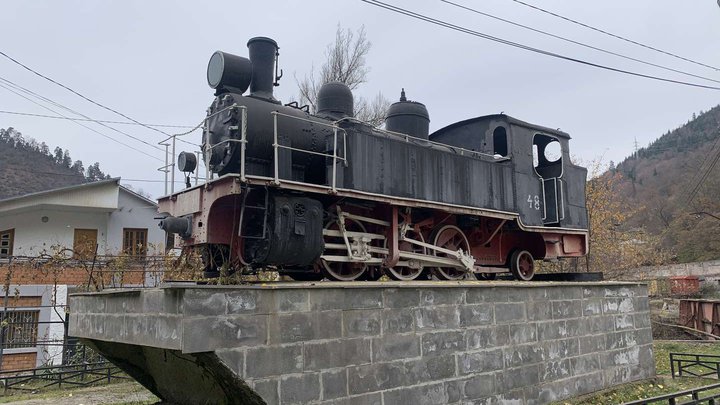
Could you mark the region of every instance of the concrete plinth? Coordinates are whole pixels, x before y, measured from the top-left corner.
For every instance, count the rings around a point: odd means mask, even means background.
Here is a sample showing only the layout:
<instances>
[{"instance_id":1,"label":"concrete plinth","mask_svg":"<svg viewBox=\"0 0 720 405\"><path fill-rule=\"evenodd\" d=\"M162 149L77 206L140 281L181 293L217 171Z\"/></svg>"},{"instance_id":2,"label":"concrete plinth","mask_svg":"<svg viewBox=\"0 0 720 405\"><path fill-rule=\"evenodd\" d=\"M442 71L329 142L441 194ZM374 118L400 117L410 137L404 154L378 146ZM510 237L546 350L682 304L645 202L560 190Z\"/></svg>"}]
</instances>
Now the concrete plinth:
<instances>
[{"instance_id":1,"label":"concrete plinth","mask_svg":"<svg viewBox=\"0 0 720 405\"><path fill-rule=\"evenodd\" d=\"M82 338L160 397L172 403L307 404L424 404L547 403L654 375L647 287L636 283L514 283L510 282L414 283L279 283L251 286L204 286L168 285L162 288L79 294L70 297L70 335Z\"/></svg>"}]
</instances>

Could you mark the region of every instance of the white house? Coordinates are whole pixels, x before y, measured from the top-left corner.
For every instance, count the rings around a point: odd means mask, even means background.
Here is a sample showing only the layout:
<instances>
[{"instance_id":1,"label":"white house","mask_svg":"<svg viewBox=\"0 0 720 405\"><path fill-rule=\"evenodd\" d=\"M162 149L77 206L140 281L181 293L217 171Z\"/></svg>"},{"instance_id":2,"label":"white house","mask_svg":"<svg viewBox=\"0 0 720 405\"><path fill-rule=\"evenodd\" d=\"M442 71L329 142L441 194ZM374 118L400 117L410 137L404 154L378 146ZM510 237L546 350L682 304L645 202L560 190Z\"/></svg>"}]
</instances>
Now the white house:
<instances>
[{"instance_id":1,"label":"white house","mask_svg":"<svg viewBox=\"0 0 720 405\"><path fill-rule=\"evenodd\" d=\"M120 185L120 177L107 180L56 189L0 200L0 258L11 256L37 256L42 253L51 253L54 246L75 249L91 256L97 248L98 255L115 255L123 252L138 255L147 253L148 244L161 252L165 241L165 233L157 227L157 204L150 200Z\"/></svg>"},{"instance_id":2,"label":"white house","mask_svg":"<svg viewBox=\"0 0 720 405\"><path fill-rule=\"evenodd\" d=\"M136 257L164 251L165 232L157 227L157 203L119 185L120 178L107 180L66 187L0 200L0 276L4 278L10 271L9 261L13 259L18 262L45 254L53 254L64 247L64 256L87 260L95 256L116 255L122 253ZM47 275L40 272L29 274L27 269L11 273L9 293L0 290L0 312L9 301L5 316L9 326L4 328L2 359L2 370L29 368L45 364L59 364L62 360L62 346L57 344L64 341L65 308L68 291L87 280L87 274L70 268L59 275Z\"/></svg>"}]
</instances>

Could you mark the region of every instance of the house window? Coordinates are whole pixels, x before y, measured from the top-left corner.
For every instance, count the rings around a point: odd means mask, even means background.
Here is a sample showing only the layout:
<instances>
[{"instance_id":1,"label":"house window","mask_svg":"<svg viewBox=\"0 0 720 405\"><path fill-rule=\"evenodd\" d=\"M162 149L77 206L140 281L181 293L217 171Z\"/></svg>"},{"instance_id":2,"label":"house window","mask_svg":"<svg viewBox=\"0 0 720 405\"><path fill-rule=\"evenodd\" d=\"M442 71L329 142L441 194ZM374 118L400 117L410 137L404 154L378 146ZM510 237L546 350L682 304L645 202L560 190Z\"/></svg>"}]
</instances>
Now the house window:
<instances>
[{"instance_id":1,"label":"house window","mask_svg":"<svg viewBox=\"0 0 720 405\"><path fill-rule=\"evenodd\" d=\"M95 255L97 244L97 229L74 229L74 236L73 249L74 253L73 258L81 260L90 260Z\"/></svg>"},{"instance_id":2,"label":"house window","mask_svg":"<svg viewBox=\"0 0 720 405\"><path fill-rule=\"evenodd\" d=\"M0 312L0 317L4 320L6 325L3 329L3 336L4 348L8 349L13 348L19 348L34 347L37 343L39 310L29 310L27 311L9 311L5 313Z\"/></svg>"},{"instance_id":3,"label":"house window","mask_svg":"<svg viewBox=\"0 0 720 405\"><path fill-rule=\"evenodd\" d=\"M0 231L0 258L7 258L13 255L13 251L14 229L9 229L11 230Z\"/></svg>"},{"instance_id":4,"label":"house window","mask_svg":"<svg viewBox=\"0 0 720 405\"><path fill-rule=\"evenodd\" d=\"M123 228L123 253L134 256L145 256L147 252L147 238L148 228Z\"/></svg>"}]
</instances>

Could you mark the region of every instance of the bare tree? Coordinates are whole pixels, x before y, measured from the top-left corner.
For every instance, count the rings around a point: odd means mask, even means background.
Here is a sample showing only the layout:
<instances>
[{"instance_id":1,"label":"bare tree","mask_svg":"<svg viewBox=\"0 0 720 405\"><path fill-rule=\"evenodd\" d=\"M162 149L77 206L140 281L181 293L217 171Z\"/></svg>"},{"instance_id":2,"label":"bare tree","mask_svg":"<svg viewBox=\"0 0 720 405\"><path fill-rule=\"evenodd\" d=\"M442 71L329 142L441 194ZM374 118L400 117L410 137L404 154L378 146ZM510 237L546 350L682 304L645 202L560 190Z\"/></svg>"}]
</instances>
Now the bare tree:
<instances>
[{"instance_id":1,"label":"bare tree","mask_svg":"<svg viewBox=\"0 0 720 405\"><path fill-rule=\"evenodd\" d=\"M309 105L314 113L317 109L317 95L320 88L323 84L333 81L338 81L347 85L351 90L355 90L362 84L366 82L369 69L366 64L366 57L371 48L371 44L367 38L364 25L355 32L349 29L344 29L338 24L335 37L335 41L327 46L325 54L326 60L317 73L313 65L310 74L301 79L295 78L298 85L300 103ZM379 92L370 102L360 97L355 97L355 110L357 118L377 126L381 125L384 120L385 113L391 103Z\"/></svg>"},{"instance_id":2,"label":"bare tree","mask_svg":"<svg viewBox=\"0 0 720 405\"><path fill-rule=\"evenodd\" d=\"M376 127L380 126L384 123L387 112L390 106L390 102L380 92L370 101L360 97L356 98L355 107L355 115L360 120L368 123Z\"/></svg>"}]
</instances>

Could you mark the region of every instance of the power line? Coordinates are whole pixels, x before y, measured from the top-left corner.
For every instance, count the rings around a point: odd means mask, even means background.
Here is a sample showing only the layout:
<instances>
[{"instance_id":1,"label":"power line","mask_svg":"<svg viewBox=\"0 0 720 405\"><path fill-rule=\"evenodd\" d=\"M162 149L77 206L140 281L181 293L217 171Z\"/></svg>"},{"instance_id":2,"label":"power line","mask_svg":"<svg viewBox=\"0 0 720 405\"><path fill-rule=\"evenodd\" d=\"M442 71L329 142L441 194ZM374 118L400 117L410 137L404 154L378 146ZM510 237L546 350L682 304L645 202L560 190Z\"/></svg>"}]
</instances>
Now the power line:
<instances>
[{"instance_id":1,"label":"power line","mask_svg":"<svg viewBox=\"0 0 720 405\"><path fill-rule=\"evenodd\" d=\"M717 129L715 141L703 160L696 174L692 179L699 178L698 179L694 186L690 186L692 190L688 195L686 203L689 206L701 188L702 185L709 175L714 169L720 159L720 147L717 146L720 144L720 128ZM706 168L703 172L703 168L707 162L710 162ZM711 159L712 154L717 148L717 151ZM698 173L702 173L699 177L697 175Z\"/></svg>"},{"instance_id":2,"label":"power line","mask_svg":"<svg viewBox=\"0 0 720 405\"><path fill-rule=\"evenodd\" d=\"M6 167L5 170L20 170L23 172L48 175L54 176L75 177L81 176L84 177L84 175L80 173L73 174L71 173L61 173L45 171L23 169L19 169L12 167ZM165 180L145 179L136 179L120 177L120 181L134 182L157 183L165 183ZM186 183L182 180L176 180L175 183L182 184Z\"/></svg>"},{"instance_id":3,"label":"power line","mask_svg":"<svg viewBox=\"0 0 720 405\"><path fill-rule=\"evenodd\" d=\"M69 118L61 116L46 115L20 112L12 111L0 110L0 113L6 114L35 117L67 120L82 121L92 122L99 123L116 124L123 125L139 125L133 122L118 121L104 120L99 120L83 118ZM194 128L193 126L185 125L152 124L146 124L154 127L179 128Z\"/></svg>"},{"instance_id":4,"label":"power line","mask_svg":"<svg viewBox=\"0 0 720 405\"><path fill-rule=\"evenodd\" d=\"M156 145L145 141L141 139L115 128L105 124L103 121L93 119L88 116L70 108L64 105L30 90L19 85L7 79L0 77L0 81L5 82L18 90L22 91L39 99L63 109L69 112L84 118L85 120L96 123L106 128L145 144L157 150L164 151L163 149ZM183 139L178 139L182 142L190 145L197 146L196 144ZM62 116L61 119L71 120L76 119L71 117ZM193 129L184 133L186 135L199 127L192 127ZM139 124L131 123L135 126Z\"/></svg>"},{"instance_id":5,"label":"power line","mask_svg":"<svg viewBox=\"0 0 720 405\"><path fill-rule=\"evenodd\" d=\"M110 136L100 132L95 129L80 122L74 121L70 121L87 129L115 142L150 157L159 161L163 162L164 160L157 157L149 154L143 151L116 139ZM51 108L41 104L22 94L14 90L3 83L0 83L0 87L13 93L37 105L54 113L65 117L64 115L55 110Z\"/></svg>"},{"instance_id":6,"label":"power line","mask_svg":"<svg viewBox=\"0 0 720 405\"><path fill-rule=\"evenodd\" d=\"M160 151L165 151L155 144L153 144L134 136L128 133L107 125L103 121L94 119L53 100L43 96L33 91L19 85L7 79L0 77L0 81L2 81L18 90L65 110L71 113L84 118L85 120L96 123L106 128L142 143ZM180 141L190 145L197 146L191 142L181 139ZM76 118L61 116L60 119L72 120Z\"/></svg>"},{"instance_id":7,"label":"power line","mask_svg":"<svg viewBox=\"0 0 720 405\"><path fill-rule=\"evenodd\" d=\"M89 102L114 113L137 124L167 136L171 136L170 134L136 120L118 111L104 105L89 98L67 86L54 80L53 79L38 72L8 55L0 50L0 54L14 63L36 75L52 83L65 89Z\"/></svg>"},{"instance_id":8,"label":"power line","mask_svg":"<svg viewBox=\"0 0 720 405\"><path fill-rule=\"evenodd\" d=\"M395 6L376 0L359 0L365 3L389 10L390 11L457 31L510 46L536 53L588 66L606 70L659 81L706 89L720 90L720 87L712 86L660 77L603 65L548 51L504 39L486 34L440 20L402 8Z\"/></svg>"},{"instance_id":9,"label":"power line","mask_svg":"<svg viewBox=\"0 0 720 405\"><path fill-rule=\"evenodd\" d=\"M572 23L615 38L648 49L688 62L715 70L720 72L720 68L709 65L666 51L633 40L589 25L573 19L561 15L542 8L525 2L520 0L510 0L517 3L564 20Z\"/></svg>"},{"instance_id":10,"label":"power line","mask_svg":"<svg viewBox=\"0 0 720 405\"><path fill-rule=\"evenodd\" d=\"M72 109L41 95L19 85L7 79L0 77L0 81L4 82L15 88L15 89L26 93L51 104L87 119L94 121L89 117ZM164 151L163 149L142 139L125 132L112 127L107 124L95 122L106 128L130 138L135 140L160 151ZM70 120L70 117L62 116L69 120Z\"/></svg>"},{"instance_id":11,"label":"power line","mask_svg":"<svg viewBox=\"0 0 720 405\"><path fill-rule=\"evenodd\" d=\"M720 83L720 80L718 80L661 65L636 58L612 51L581 42L545 31L506 19L469 7L447 0L439 0L445 3L459 8L503 22L544 35L567 42L581 46L625 59L677 73L717 83Z\"/></svg>"}]
</instances>

